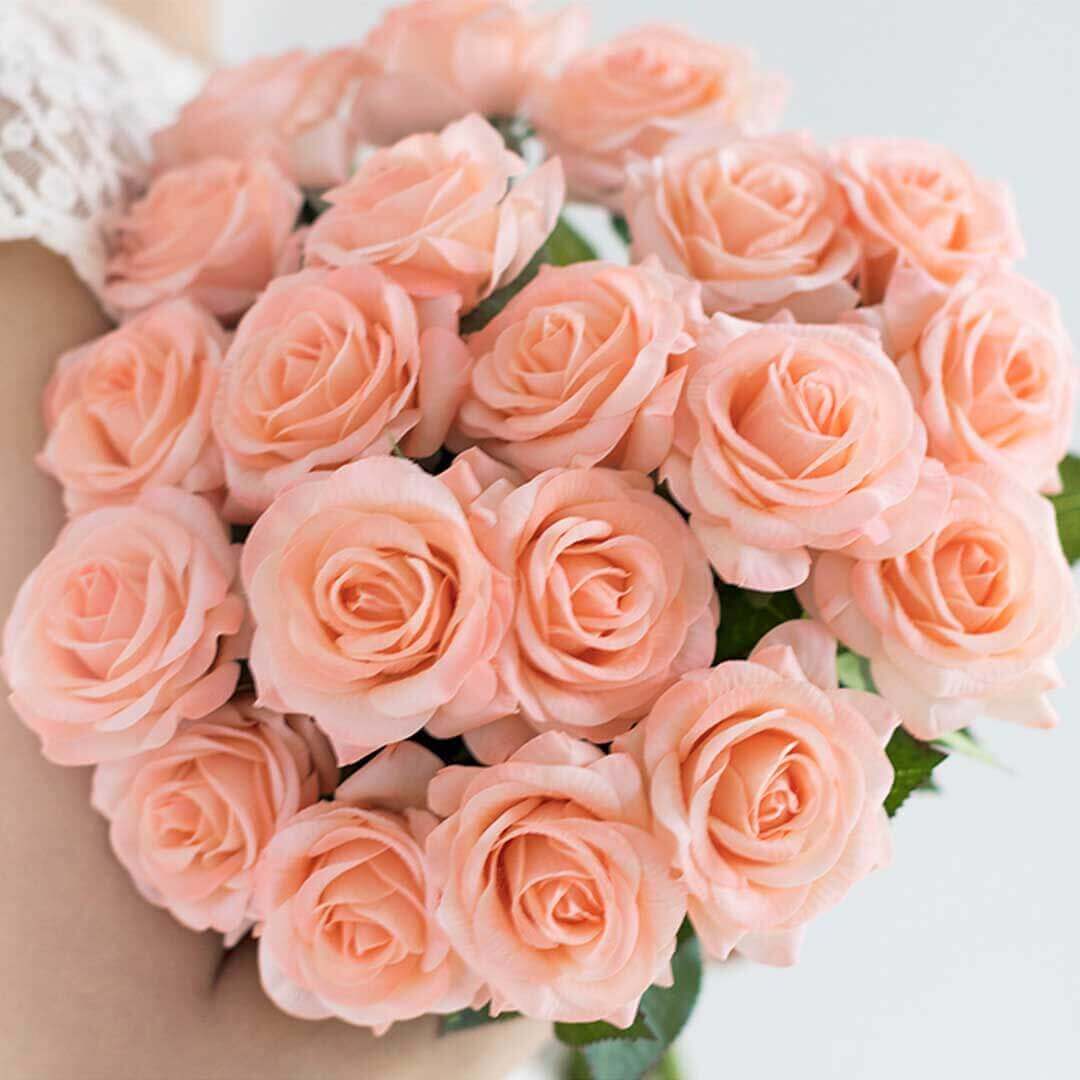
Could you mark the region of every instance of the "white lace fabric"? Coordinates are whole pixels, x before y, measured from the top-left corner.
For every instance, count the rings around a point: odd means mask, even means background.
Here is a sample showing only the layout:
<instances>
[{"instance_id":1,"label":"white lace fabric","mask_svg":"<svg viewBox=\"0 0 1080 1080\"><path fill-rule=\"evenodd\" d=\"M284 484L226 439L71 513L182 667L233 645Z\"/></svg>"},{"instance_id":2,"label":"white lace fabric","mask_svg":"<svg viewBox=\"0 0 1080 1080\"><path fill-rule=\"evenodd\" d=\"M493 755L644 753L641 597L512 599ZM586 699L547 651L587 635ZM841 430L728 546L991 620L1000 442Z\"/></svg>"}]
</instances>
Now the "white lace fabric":
<instances>
[{"instance_id":1,"label":"white lace fabric","mask_svg":"<svg viewBox=\"0 0 1080 1080\"><path fill-rule=\"evenodd\" d=\"M106 258L105 230L110 216L145 188L150 160L150 135L171 120L179 106L196 92L205 74L196 63L169 50L149 34L91 0L0 0L0 240L34 239L68 259L85 283L100 295Z\"/></svg>"}]
</instances>

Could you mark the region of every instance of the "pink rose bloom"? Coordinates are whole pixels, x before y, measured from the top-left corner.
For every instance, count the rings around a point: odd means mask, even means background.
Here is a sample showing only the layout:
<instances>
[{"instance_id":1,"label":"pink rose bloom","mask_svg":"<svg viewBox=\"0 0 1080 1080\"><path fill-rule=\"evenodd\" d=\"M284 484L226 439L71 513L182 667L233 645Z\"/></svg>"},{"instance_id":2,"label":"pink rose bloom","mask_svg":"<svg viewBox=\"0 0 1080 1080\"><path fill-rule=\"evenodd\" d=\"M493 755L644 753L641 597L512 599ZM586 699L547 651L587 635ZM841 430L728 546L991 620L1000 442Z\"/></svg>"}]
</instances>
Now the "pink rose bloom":
<instances>
[{"instance_id":1,"label":"pink rose bloom","mask_svg":"<svg viewBox=\"0 0 1080 1080\"><path fill-rule=\"evenodd\" d=\"M313 269L275 280L242 320L227 355L214 414L214 428L224 455L233 516L253 520L279 492L313 473L324 472L365 456L391 453L397 446L413 457L425 457L439 450L464 393L468 377L469 353L458 335L455 315L448 305L427 305L423 324L409 295L376 267L357 266L339 270Z\"/></svg>"},{"instance_id":2,"label":"pink rose bloom","mask_svg":"<svg viewBox=\"0 0 1080 1080\"><path fill-rule=\"evenodd\" d=\"M803 322L831 323L840 313L854 307L859 297L851 283L858 269L861 248L848 225L846 202L826 159L806 135L791 134L718 140L715 134L697 134L672 142L660 157L630 165L624 207L631 229L634 259L656 254L667 269L701 282L706 312L722 311L755 319L764 319L785 307Z\"/></svg>"},{"instance_id":3,"label":"pink rose bloom","mask_svg":"<svg viewBox=\"0 0 1080 1080\"><path fill-rule=\"evenodd\" d=\"M929 452L949 466L985 463L1007 474L1017 483L1051 493L1061 489L1057 466L1068 447L1077 379L1070 343L1054 299L1018 274L992 269L969 276L951 290L922 288L922 293L935 293L939 309L927 319L905 320L903 315L920 310L918 275L908 273L893 275L883 306L889 340L911 343L898 358L898 367L929 433Z\"/></svg>"},{"instance_id":4,"label":"pink rose bloom","mask_svg":"<svg viewBox=\"0 0 1080 1080\"><path fill-rule=\"evenodd\" d=\"M914 552L879 561L825 553L816 560L813 575L799 594L804 606L824 621L846 646L870 659L872 677L879 692L899 710L905 727L919 739L932 739L965 726L981 713L1043 729L1055 725L1057 717L1045 694L1062 683L1053 657L1074 634L1078 605L1050 502L986 466L971 466L952 475L953 494L945 520Z\"/></svg>"},{"instance_id":5,"label":"pink rose bloom","mask_svg":"<svg viewBox=\"0 0 1080 1080\"><path fill-rule=\"evenodd\" d=\"M564 199L564 187L560 163L551 160L525 176L526 162L506 148L501 136L483 118L472 114L435 134L413 135L368 157L347 183L325 194L331 208L319 217L308 234L305 247L308 264L336 266L375 264L419 300L450 296L458 297L462 313L470 310L493 291L517 278L553 229Z\"/></svg>"},{"instance_id":6,"label":"pink rose bloom","mask_svg":"<svg viewBox=\"0 0 1080 1080\"><path fill-rule=\"evenodd\" d=\"M350 763L375 748L409 737L436 716L483 717L498 689L492 662L509 623L513 601L510 583L494 569L477 545L462 507L445 483L406 459L373 456L299 485L282 494L257 521L245 544L242 564L244 581L256 626L250 658L264 705L312 715L331 738L340 763Z\"/></svg>"},{"instance_id":7,"label":"pink rose bloom","mask_svg":"<svg viewBox=\"0 0 1080 1080\"><path fill-rule=\"evenodd\" d=\"M686 355L704 318L696 290L653 263L630 267L601 262L580 263L560 268L545 267L485 328L467 340L475 361L469 391L459 414L453 445L479 444L487 453L530 476L554 467L587 467L599 464L648 473L658 466L670 449L676 407L685 381Z\"/></svg>"},{"instance_id":8,"label":"pink rose bloom","mask_svg":"<svg viewBox=\"0 0 1080 1080\"><path fill-rule=\"evenodd\" d=\"M838 179L846 194L865 256L859 284L867 303L880 300L896 265L914 264L943 284L954 284L973 269L1006 266L1024 253L1011 196L1003 186L976 176L964 162L945 148L913 139L865 138L842 143L835 152Z\"/></svg>"},{"instance_id":9,"label":"pink rose bloom","mask_svg":"<svg viewBox=\"0 0 1080 1080\"><path fill-rule=\"evenodd\" d=\"M56 764L79 765L114 760L159 747L171 738L182 720L202 718L230 699L240 672L222 638L239 633L244 620L244 605L234 586L238 560L225 528L206 500L173 488L155 488L142 492L131 505L94 509L64 527L54 547L22 585L4 629L2 668L12 690L11 707L40 738L44 755Z\"/></svg>"},{"instance_id":10,"label":"pink rose bloom","mask_svg":"<svg viewBox=\"0 0 1080 1080\"><path fill-rule=\"evenodd\" d=\"M519 115L527 93L540 78L551 75L585 43L588 19L583 9L574 6L555 13L533 12L531 0L415 0L391 8L364 41L364 47L382 66L383 75L366 90L364 103L368 129L374 141L388 143L408 134L439 129L448 122L472 111L495 118Z\"/></svg>"},{"instance_id":11,"label":"pink rose bloom","mask_svg":"<svg viewBox=\"0 0 1080 1080\"><path fill-rule=\"evenodd\" d=\"M788 93L785 79L761 73L747 50L701 40L674 26L645 26L627 32L606 43L576 56L559 77L541 86L529 110L550 152L562 157L572 198L618 207L627 165L635 159L656 157L675 138L687 132L729 130L756 133L774 127Z\"/></svg>"},{"instance_id":12,"label":"pink rose bloom","mask_svg":"<svg viewBox=\"0 0 1080 1080\"><path fill-rule=\"evenodd\" d=\"M212 157L241 158L272 158L297 185L316 189L342 182L349 174L361 136L359 106L368 83L379 68L373 58L357 48L344 48L316 55L298 50L214 71L197 97L183 108L176 122L153 137L155 164L160 169L171 169Z\"/></svg>"},{"instance_id":13,"label":"pink rose bloom","mask_svg":"<svg viewBox=\"0 0 1080 1080\"><path fill-rule=\"evenodd\" d=\"M438 820L424 808L427 785L442 763L428 750L407 741L386 749L342 784L333 797L299 812L277 831L258 867L256 901L260 918L259 965L262 985L272 1001L289 1015L308 1020L334 1017L384 1033L393 1023L433 1013L447 1013L483 1002L481 983L452 949L435 916L436 896L422 846Z\"/></svg>"},{"instance_id":14,"label":"pink rose bloom","mask_svg":"<svg viewBox=\"0 0 1080 1080\"><path fill-rule=\"evenodd\" d=\"M244 312L274 276L290 271L297 252L290 238L302 202L300 191L269 161L235 161L217 157L163 173L117 223L106 274L105 303L125 317L166 299L186 296L223 320L233 320Z\"/></svg>"},{"instance_id":15,"label":"pink rose bloom","mask_svg":"<svg viewBox=\"0 0 1080 1080\"><path fill-rule=\"evenodd\" d=\"M336 786L337 770L328 746L308 717L289 717L257 708L243 697L196 722L188 723L163 747L120 761L99 765L94 774L92 805L110 821L110 840L114 851L145 899L168 910L184 925L196 931L216 930L234 941L251 923L255 867L269 841L288 818Z\"/></svg>"},{"instance_id":16,"label":"pink rose bloom","mask_svg":"<svg viewBox=\"0 0 1080 1080\"><path fill-rule=\"evenodd\" d=\"M714 654L718 613L711 572L703 551L679 513L653 490L652 482L641 474L602 469L552 469L520 487L521 478L473 448L458 457L445 475L446 483L465 498L480 546L499 570L517 583L513 623L497 659L498 672L520 714L469 734L469 744L482 760L502 760L539 730L556 729L601 743L628 729L683 672L710 663Z\"/></svg>"},{"instance_id":17,"label":"pink rose bloom","mask_svg":"<svg viewBox=\"0 0 1080 1080\"><path fill-rule=\"evenodd\" d=\"M892 709L876 695L837 688L835 640L819 624L792 620L765 635L747 661L730 661L686 676L659 700L646 721L615 745L634 754L646 778L657 831L689 892L689 916L707 952L722 960L734 949L757 962L776 965L794 964L807 923L839 902L856 882L891 860L891 840L883 804L894 776L884 748L899 719Z\"/></svg>"},{"instance_id":18,"label":"pink rose bloom","mask_svg":"<svg viewBox=\"0 0 1080 1080\"><path fill-rule=\"evenodd\" d=\"M211 410L227 337L215 320L187 300L165 301L99 338L62 356L45 392L44 409L48 437L38 463L63 484L65 504L70 513L130 500L149 486L174 486L197 492L215 492L225 481L220 456L211 434Z\"/></svg>"},{"instance_id":19,"label":"pink rose bloom","mask_svg":"<svg viewBox=\"0 0 1080 1080\"><path fill-rule=\"evenodd\" d=\"M761 327L717 314L690 360L692 375L677 417L675 445L661 472L679 503L691 513L691 523L721 579L740 586L768 592L791 588L807 578L811 549L848 549L864 557L882 557L911 550L938 525L948 498L948 481L942 466L926 459L926 433L897 372L872 332L859 328L774 324Z\"/></svg>"},{"instance_id":20,"label":"pink rose bloom","mask_svg":"<svg viewBox=\"0 0 1080 1080\"><path fill-rule=\"evenodd\" d=\"M684 890L672 877L668 858L650 832L650 816L639 773L628 754L609 754L561 733L549 732L536 737L504 763L484 768L455 766L442 770L429 787L430 809L447 818L427 838L428 867L442 892L437 915L455 947L490 987L492 1014L513 1009L533 1018L577 1023L604 1020L624 1028L633 1021L641 995L655 982L671 985L670 962L686 907Z\"/></svg>"}]
</instances>

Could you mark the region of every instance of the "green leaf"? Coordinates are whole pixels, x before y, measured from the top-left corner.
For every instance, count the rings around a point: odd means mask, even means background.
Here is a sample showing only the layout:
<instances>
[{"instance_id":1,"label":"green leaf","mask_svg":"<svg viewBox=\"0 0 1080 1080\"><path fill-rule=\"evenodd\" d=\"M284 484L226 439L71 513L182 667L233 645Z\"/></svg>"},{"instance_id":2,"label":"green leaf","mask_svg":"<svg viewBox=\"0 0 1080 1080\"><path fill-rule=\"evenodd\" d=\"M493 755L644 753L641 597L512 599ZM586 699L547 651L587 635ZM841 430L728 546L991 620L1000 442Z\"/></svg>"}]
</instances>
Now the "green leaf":
<instances>
[{"instance_id":1,"label":"green leaf","mask_svg":"<svg viewBox=\"0 0 1080 1080\"><path fill-rule=\"evenodd\" d=\"M505 1012L495 1016L491 1015L486 1006L479 1010L465 1009L443 1016L440 1023L440 1034L446 1034L471 1029L516 1018L520 1015L515 1012Z\"/></svg>"},{"instance_id":2,"label":"green leaf","mask_svg":"<svg viewBox=\"0 0 1080 1080\"><path fill-rule=\"evenodd\" d=\"M560 217L550 235L540 251L546 253L545 262L555 266L565 266L580 262L591 261L597 259L597 253L590 243L572 226L568 223L564 217Z\"/></svg>"},{"instance_id":3,"label":"green leaf","mask_svg":"<svg viewBox=\"0 0 1080 1080\"><path fill-rule=\"evenodd\" d=\"M626 217L623 214L611 213L611 224L613 229L626 246L631 245L631 234L629 224Z\"/></svg>"},{"instance_id":4,"label":"green leaf","mask_svg":"<svg viewBox=\"0 0 1080 1080\"><path fill-rule=\"evenodd\" d=\"M894 769L894 783L885 801L885 810L891 818L913 791L937 791L932 772L949 755L943 747L946 739L939 739L932 743L923 742L914 738L902 729L896 729L887 747L887 754ZM838 677L841 686L871 693L877 693L871 674L869 662L866 658L845 648L840 648L837 658Z\"/></svg>"},{"instance_id":5,"label":"green leaf","mask_svg":"<svg viewBox=\"0 0 1080 1080\"><path fill-rule=\"evenodd\" d=\"M895 779L884 804L887 814L893 817L912 792L930 784L933 771L948 755L931 744L916 739L899 727L893 734L885 750L894 769Z\"/></svg>"},{"instance_id":6,"label":"green leaf","mask_svg":"<svg viewBox=\"0 0 1080 1080\"><path fill-rule=\"evenodd\" d=\"M767 632L783 622L801 617L802 611L794 592L762 593L724 584L719 586L720 616L715 663L731 659L745 659L757 643Z\"/></svg>"},{"instance_id":7,"label":"green leaf","mask_svg":"<svg viewBox=\"0 0 1080 1080\"><path fill-rule=\"evenodd\" d=\"M624 1040L655 1039L655 1035L645 1019L643 1013L639 1012L630 1027L623 1029L602 1021L587 1023L556 1023L556 1035L565 1046L578 1047L608 1040Z\"/></svg>"},{"instance_id":8,"label":"green leaf","mask_svg":"<svg viewBox=\"0 0 1080 1080\"><path fill-rule=\"evenodd\" d=\"M939 737L934 740L934 745L944 749L951 754L959 754L984 764L1007 772L1011 771L993 753L979 743L967 729L961 729Z\"/></svg>"},{"instance_id":9,"label":"green leaf","mask_svg":"<svg viewBox=\"0 0 1080 1080\"><path fill-rule=\"evenodd\" d=\"M555 1024L556 1036L565 1044L575 1048L569 1075L576 1080L639 1080L660 1062L690 1016L700 991L702 968L698 942L687 922L680 931L678 945L672 961L673 985L667 988L653 986L643 995L637 1015L629 1028L621 1029L602 1023L579 1025Z\"/></svg>"},{"instance_id":10,"label":"green leaf","mask_svg":"<svg viewBox=\"0 0 1080 1080\"><path fill-rule=\"evenodd\" d=\"M1051 499L1055 510L1059 534L1065 554L1069 562L1073 563L1080 559L1080 457L1069 455L1061 462L1060 471L1063 488L1062 492Z\"/></svg>"},{"instance_id":11,"label":"green leaf","mask_svg":"<svg viewBox=\"0 0 1080 1080\"><path fill-rule=\"evenodd\" d=\"M868 660L864 657L842 647L838 652L837 659L837 672L840 685L846 688L876 693L876 689L873 683Z\"/></svg>"}]
</instances>

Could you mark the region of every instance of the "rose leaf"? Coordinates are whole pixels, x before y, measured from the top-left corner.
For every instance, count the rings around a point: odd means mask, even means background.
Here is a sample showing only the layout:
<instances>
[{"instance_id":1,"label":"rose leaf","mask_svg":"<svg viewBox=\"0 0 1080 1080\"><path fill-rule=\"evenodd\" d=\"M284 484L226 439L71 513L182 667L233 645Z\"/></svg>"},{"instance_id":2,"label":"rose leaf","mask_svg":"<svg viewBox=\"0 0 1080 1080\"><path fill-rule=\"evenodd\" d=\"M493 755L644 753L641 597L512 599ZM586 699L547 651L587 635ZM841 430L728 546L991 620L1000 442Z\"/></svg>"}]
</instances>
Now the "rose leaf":
<instances>
[{"instance_id":1,"label":"rose leaf","mask_svg":"<svg viewBox=\"0 0 1080 1080\"><path fill-rule=\"evenodd\" d=\"M1060 469L1062 484L1062 492L1051 498L1055 511L1059 534L1064 552L1070 564L1080 559L1080 457L1069 455L1061 462Z\"/></svg>"}]
</instances>

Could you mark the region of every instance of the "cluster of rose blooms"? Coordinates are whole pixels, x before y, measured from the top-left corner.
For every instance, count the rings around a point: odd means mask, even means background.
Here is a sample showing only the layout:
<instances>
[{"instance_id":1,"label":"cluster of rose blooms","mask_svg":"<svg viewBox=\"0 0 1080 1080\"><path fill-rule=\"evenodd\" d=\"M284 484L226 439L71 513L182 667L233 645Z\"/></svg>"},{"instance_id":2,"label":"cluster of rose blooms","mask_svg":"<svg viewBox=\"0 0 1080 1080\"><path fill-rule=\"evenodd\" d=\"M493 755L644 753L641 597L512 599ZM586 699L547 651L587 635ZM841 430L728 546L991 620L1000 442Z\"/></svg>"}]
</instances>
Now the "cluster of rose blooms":
<instances>
[{"instance_id":1,"label":"cluster of rose blooms","mask_svg":"<svg viewBox=\"0 0 1080 1080\"><path fill-rule=\"evenodd\" d=\"M1008 196L941 147L873 137L822 150L803 134L770 134L784 90L743 52L654 26L586 50L578 12L542 16L510 0L422 0L390 12L362 45L321 55L294 53L220 72L155 142L156 177L116 226L104 292L119 328L61 358L44 402L48 436L39 462L62 484L71 521L20 593L3 638L13 705L55 763L97 766L92 801L110 821L113 847L143 893L191 927L236 937L255 927L265 990L287 1012L384 1028L398 1019L483 1005L549 1019L630 1023L643 991L664 979L685 916L710 955L790 963L806 924L888 856L886 743L897 724L931 740L985 713L1047 727L1056 653L1072 629L1075 601L1048 500L1068 438L1075 377L1055 302L1009 268L1022 248ZM626 215L633 260L544 267L478 331L462 335L459 321L525 272L556 223L567 194ZM712 665L721 611L713 577L761 592L795 589L808 616L773 629L746 659ZM526 118L549 155L530 168L485 118ZM878 694L837 687L837 641L868 659ZM430 749L460 736L475 764L446 764Z\"/></svg>"}]
</instances>

